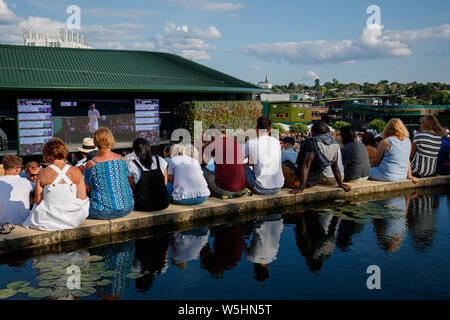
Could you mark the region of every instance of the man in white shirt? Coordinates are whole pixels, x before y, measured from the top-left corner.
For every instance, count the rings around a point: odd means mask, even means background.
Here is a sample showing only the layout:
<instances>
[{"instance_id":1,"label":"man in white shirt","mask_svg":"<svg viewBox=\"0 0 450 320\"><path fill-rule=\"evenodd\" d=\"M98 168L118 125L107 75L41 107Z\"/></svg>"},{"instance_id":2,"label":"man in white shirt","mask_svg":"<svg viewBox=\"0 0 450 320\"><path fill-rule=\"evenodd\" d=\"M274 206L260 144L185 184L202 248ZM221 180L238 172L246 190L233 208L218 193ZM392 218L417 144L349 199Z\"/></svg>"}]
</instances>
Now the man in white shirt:
<instances>
[{"instance_id":1,"label":"man in white shirt","mask_svg":"<svg viewBox=\"0 0 450 320\"><path fill-rule=\"evenodd\" d=\"M32 200L30 194L33 189L32 184L25 178L19 177L22 169L22 159L15 155L6 155L2 161L5 172L5 176L0 177L0 223L4 223L8 222L17 225L21 225L29 215L30 209L30 203Z\"/></svg>"},{"instance_id":2,"label":"man in white shirt","mask_svg":"<svg viewBox=\"0 0 450 320\"><path fill-rule=\"evenodd\" d=\"M91 135L98 129L98 119L100 119L100 115L99 111L95 108L95 104L91 104L90 106L90 110L88 111L89 123L89 131Z\"/></svg>"},{"instance_id":3,"label":"man in white shirt","mask_svg":"<svg viewBox=\"0 0 450 320\"><path fill-rule=\"evenodd\" d=\"M271 126L271 119L267 117L263 116L257 119L257 124L256 131L258 137L247 142L245 146L245 157L249 159L248 163L251 168L247 166L244 170L248 185L255 193L267 195L268 194L275 194L279 192L284 183L284 178L281 163L281 149L279 140L269 135L272 129Z\"/></svg>"}]
</instances>

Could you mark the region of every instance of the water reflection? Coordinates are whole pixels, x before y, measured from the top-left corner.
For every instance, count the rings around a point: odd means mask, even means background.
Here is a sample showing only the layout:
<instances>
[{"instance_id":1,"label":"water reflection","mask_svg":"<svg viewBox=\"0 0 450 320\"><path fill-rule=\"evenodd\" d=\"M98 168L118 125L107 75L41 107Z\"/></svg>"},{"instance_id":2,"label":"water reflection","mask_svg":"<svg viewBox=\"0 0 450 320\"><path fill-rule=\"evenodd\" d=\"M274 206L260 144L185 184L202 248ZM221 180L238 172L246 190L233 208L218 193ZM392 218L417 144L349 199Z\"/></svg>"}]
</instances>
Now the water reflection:
<instances>
[{"instance_id":1,"label":"water reflection","mask_svg":"<svg viewBox=\"0 0 450 320\"><path fill-rule=\"evenodd\" d=\"M439 207L439 197L435 195L422 195L418 196L417 193L413 193L410 198L409 206L407 214L407 224L411 237L414 242L417 249L422 251L432 246L434 237L436 231L434 213L434 209Z\"/></svg>"},{"instance_id":2,"label":"water reflection","mask_svg":"<svg viewBox=\"0 0 450 320\"><path fill-rule=\"evenodd\" d=\"M199 258L202 248L207 244L209 235L209 227L204 227L202 228L194 229L189 231L179 232L172 234L170 244L170 252L171 260L172 264L177 266L183 269L185 269L188 261L195 260Z\"/></svg>"},{"instance_id":3,"label":"water reflection","mask_svg":"<svg viewBox=\"0 0 450 320\"><path fill-rule=\"evenodd\" d=\"M336 238L336 243L337 247L344 251L348 251L353 243L353 236L362 233L365 225L357 223L350 221L340 219L339 224L338 230Z\"/></svg>"},{"instance_id":4,"label":"water reflection","mask_svg":"<svg viewBox=\"0 0 450 320\"><path fill-rule=\"evenodd\" d=\"M250 245L246 249L246 255L248 260L253 263L254 277L257 281L263 281L269 277L269 264L276 259L277 253L278 252L280 239L283 228L283 222L281 214L271 215L272 216L258 218L251 222L252 228L252 237Z\"/></svg>"},{"instance_id":5,"label":"water reflection","mask_svg":"<svg viewBox=\"0 0 450 320\"><path fill-rule=\"evenodd\" d=\"M187 271L179 272L167 272L168 268L201 268L203 273L218 279L224 278L226 271L232 271L239 263L251 268L242 268L226 274L230 279L236 271L244 273L244 281L265 281L274 275L273 264L275 260L285 263L294 261L290 251L280 256L280 250L285 250L287 241L294 241L310 272L297 278L312 276L311 272L317 274L327 265L327 272L337 270L343 259L333 259L333 263L328 262L332 254L363 259L367 256L379 258L383 262L405 263L403 259L409 259L407 263L414 262L410 247L422 252L428 250L442 253L446 249L435 245L439 235L442 243L449 237L444 226L444 232L437 233L448 220L444 202L439 204L440 196L413 192L405 196L394 199L373 201L378 205L385 207L387 211L401 216L394 219L387 218L371 220L370 225L347 220L345 216L323 215L308 211L297 214L278 214L254 219L249 221L209 227L133 240L90 249L43 256L23 261L18 258L7 263L11 266L15 265L22 266L27 261L24 272L35 271L37 284L42 287L48 287L57 292L65 285L58 276L54 284L39 284L43 280L47 280L42 275L51 271L57 266L62 268L72 263L84 263L88 265L81 271L88 274L109 271L113 272L96 280L82 280L88 282L100 282L106 279L113 281L107 285L97 284L87 298L105 299L136 298L136 293L148 293L159 275L165 274L163 280L172 285L174 281L177 286L190 286L183 281ZM285 277L279 287L290 286L298 279ZM188 290L197 290L200 285L216 285L220 281L199 283ZM299 269L292 263L285 271L295 273ZM135 280L128 279L134 272L143 275ZM289 227L284 230L284 224L293 225L295 241ZM390 254L378 255L380 250L395 254L393 261ZM98 262L105 263L104 268L92 268ZM69 293L60 299L78 299ZM446 263L445 253L435 255ZM148 297L159 296L161 292L151 292ZM67 276L61 268L60 274L66 280ZM95 255L101 256L102 260L93 260ZM30 298L24 294L18 298ZM4 279L6 281L27 279ZM449 202L443 196L440 200ZM369 249L365 244L373 244ZM398 254L398 249L402 249L402 254ZM276 278L283 278L281 274Z\"/></svg>"},{"instance_id":6,"label":"water reflection","mask_svg":"<svg viewBox=\"0 0 450 320\"><path fill-rule=\"evenodd\" d=\"M133 266L135 251L135 245L134 241L126 241L128 242L107 245L102 247L91 249L91 255L98 255L104 257L105 269L115 271L114 275L110 278L111 284L97 288L97 295L101 298L107 300L118 300L120 297L127 288L129 284L129 279L127 278L127 274L133 272L137 272L140 270L140 266Z\"/></svg>"},{"instance_id":7,"label":"water reflection","mask_svg":"<svg viewBox=\"0 0 450 320\"><path fill-rule=\"evenodd\" d=\"M315 273L321 270L324 261L330 257L335 248L335 235L340 218L331 215L325 216L320 216L314 213L306 212L306 213L298 215L294 230L296 238L296 243L301 255L305 257L306 264L310 270Z\"/></svg>"},{"instance_id":8,"label":"water reflection","mask_svg":"<svg viewBox=\"0 0 450 320\"><path fill-rule=\"evenodd\" d=\"M231 270L236 267L241 258L242 253L244 252L245 246L244 237L245 225L242 223L228 226L215 227L211 229L211 233L214 238L213 247L211 248L209 243L206 244L201 251L200 257L201 261L201 268L208 270L213 277L220 279L224 277L224 270Z\"/></svg>"},{"instance_id":9,"label":"water reflection","mask_svg":"<svg viewBox=\"0 0 450 320\"><path fill-rule=\"evenodd\" d=\"M145 239L139 239L135 240L135 260L140 266L140 270L144 275L136 280L136 289L140 292L147 292L151 287L156 275L165 273L168 267L168 251L170 239L170 235L166 234Z\"/></svg>"}]
</instances>

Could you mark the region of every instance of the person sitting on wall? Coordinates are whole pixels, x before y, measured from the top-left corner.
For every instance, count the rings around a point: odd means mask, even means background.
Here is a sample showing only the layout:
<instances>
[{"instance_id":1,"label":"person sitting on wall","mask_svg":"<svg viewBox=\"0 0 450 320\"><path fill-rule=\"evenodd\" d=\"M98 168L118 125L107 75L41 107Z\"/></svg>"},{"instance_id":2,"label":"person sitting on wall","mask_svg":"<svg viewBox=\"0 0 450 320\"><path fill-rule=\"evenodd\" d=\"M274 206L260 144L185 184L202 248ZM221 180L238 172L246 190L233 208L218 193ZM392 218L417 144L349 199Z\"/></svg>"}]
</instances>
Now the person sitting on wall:
<instances>
[{"instance_id":1,"label":"person sitting on wall","mask_svg":"<svg viewBox=\"0 0 450 320\"><path fill-rule=\"evenodd\" d=\"M326 124L322 121L316 121L311 128L311 137L305 140L301 147L297 160L297 172L300 182L299 189L291 191L291 193L300 193L306 188L308 188L318 184L321 175L323 171L327 166L331 166L334 175L338 186L347 192L351 190L350 186L342 183L342 180L338 164L338 155L339 145L330 132Z\"/></svg>"},{"instance_id":2,"label":"person sitting on wall","mask_svg":"<svg viewBox=\"0 0 450 320\"><path fill-rule=\"evenodd\" d=\"M3 233L7 233L14 228L14 225L21 225L29 215L30 211L30 204L32 201L32 191L33 189L31 183L25 178L20 177L20 173L22 169L22 158L15 155L5 155L2 161L2 164L5 171L5 175L0 177L0 224L6 224L3 229L10 229L0 232Z\"/></svg>"},{"instance_id":3,"label":"person sitting on wall","mask_svg":"<svg viewBox=\"0 0 450 320\"><path fill-rule=\"evenodd\" d=\"M78 161L75 165L75 167L78 167L81 171L83 173L85 169L86 163L91 160L96 156L98 155L98 148L95 146L92 138L84 138L82 144L83 145L77 149L81 152L82 158L82 159Z\"/></svg>"},{"instance_id":4,"label":"person sitting on wall","mask_svg":"<svg viewBox=\"0 0 450 320\"><path fill-rule=\"evenodd\" d=\"M437 174L442 175L450 175L450 146L449 131L450 130L446 129L445 134L442 138L441 146L438 154L437 165Z\"/></svg>"},{"instance_id":5,"label":"person sitting on wall","mask_svg":"<svg viewBox=\"0 0 450 320\"><path fill-rule=\"evenodd\" d=\"M88 191L91 193L89 213L89 219L95 219L108 220L123 217L129 214L133 210L134 204L133 194L127 177L128 173L127 165L124 159L118 154L111 151L114 146L115 140L111 132L108 128L101 127L94 132L93 139L95 145L99 150L98 155L86 163L85 180Z\"/></svg>"},{"instance_id":6,"label":"person sitting on wall","mask_svg":"<svg viewBox=\"0 0 450 320\"><path fill-rule=\"evenodd\" d=\"M374 136L373 132L365 131L362 137L362 142L366 147L369 159L369 162L372 163L375 157L377 148L376 147L377 143Z\"/></svg>"},{"instance_id":7,"label":"person sitting on wall","mask_svg":"<svg viewBox=\"0 0 450 320\"><path fill-rule=\"evenodd\" d=\"M319 184L322 185L336 185L336 181L331 165L329 166L325 167L321 174L319 180ZM336 137L335 138L336 142L338 143L340 147L338 150L338 164L339 170L341 177L341 181L343 181L344 177L344 166L342 162L342 156L341 149L343 146L342 139L341 135L337 132L332 133L332 135ZM327 125L327 132L331 132L329 127Z\"/></svg>"},{"instance_id":8,"label":"person sitting on wall","mask_svg":"<svg viewBox=\"0 0 450 320\"><path fill-rule=\"evenodd\" d=\"M294 170L296 161L298 154L294 149L295 139L292 137L290 137L289 136L282 139L284 148L282 151L281 156L281 162ZM290 164L285 162L289 161L291 163Z\"/></svg>"},{"instance_id":9,"label":"person sitting on wall","mask_svg":"<svg viewBox=\"0 0 450 320\"><path fill-rule=\"evenodd\" d=\"M438 155L441 145L442 138L445 134L444 130L434 115L425 115L420 120L420 132L415 135L413 139L411 151L412 155L410 156L411 166L411 174L416 177L420 178L423 177L434 176L436 172L437 161Z\"/></svg>"},{"instance_id":10,"label":"person sitting on wall","mask_svg":"<svg viewBox=\"0 0 450 320\"><path fill-rule=\"evenodd\" d=\"M78 227L87 217L89 213L89 200L86 195L86 190L83 178L81 172L65 162L69 152L62 140L58 138L54 138L43 145L42 152L44 161L51 165L40 171L36 182L35 195L35 204L28 217L23 224L24 227L48 231L71 229Z\"/></svg>"},{"instance_id":11,"label":"person sitting on wall","mask_svg":"<svg viewBox=\"0 0 450 320\"><path fill-rule=\"evenodd\" d=\"M210 191L202 171L198 158L198 152L193 145L180 143L179 144L173 145L171 149L171 162L168 171L168 182L167 187L170 197L170 199L173 204L184 205L193 205L200 204L206 201L210 195Z\"/></svg>"},{"instance_id":12,"label":"person sitting on wall","mask_svg":"<svg viewBox=\"0 0 450 320\"><path fill-rule=\"evenodd\" d=\"M250 190L245 191L247 183L244 173L242 149L236 137L227 137L225 132L227 128L221 123L217 122L210 125L210 130L218 131L211 136L212 141L204 147L202 170L211 192L223 198L229 198L248 194ZM210 159L214 160L215 173L211 172L206 166ZM231 154L233 159L229 159Z\"/></svg>"},{"instance_id":13,"label":"person sitting on wall","mask_svg":"<svg viewBox=\"0 0 450 320\"><path fill-rule=\"evenodd\" d=\"M169 195L166 187L167 183L167 163L163 158L153 155L150 144L147 139L139 138L133 141L133 150L136 155L136 159L131 161L127 161L128 171L128 177L135 201L134 209L140 211L156 211L166 209L169 205Z\"/></svg>"},{"instance_id":14,"label":"person sitting on wall","mask_svg":"<svg viewBox=\"0 0 450 320\"><path fill-rule=\"evenodd\" d=\"M370 164L368 154L365 146L360 142L356 141L356 137L355 132L349 125L345 127L341 128L340 132L344 146L342 149L342 159L344 167L344 182L354 183L358 183L367 180L369 176L370 172Z\"/></svg>"},{"instance_id":15,"label":"person sitting on wall","mask_svg":"<svg viewBox=\"0 0 450 320\"><path fill-rule=\"evenodd\" d=\"M21 177L26 178L30 181L34 192L36 181L37 181L37 177L39 173L41 168L38 162L34 161L31 161L26 164L25 170L20 174Z\"/></svg>"},{"instance_id":16,"label":"person sitting on wall","mask_svg":"<svg viewBox=\"0 0 450 320\"><path fill-rule=\"evenodd\" d=\"M387 181L401 181L409 178L415 185L418 181L417 177L412 177L409 157L411 150L411 141L409 138L409 133L402 121L396 118L392 118L387 124L382 133L383 140L379 143L374 161L372 162L370 172L370 180Z\"/></svg>"},{"instance_id":17,"label":"person sitting on wall","mask_svg":"<svg viewBox=\"0 0 450 320\"><path fill-rule=\"evenodd\" d=\"M284 179L281 162L281 148L279 140L269 135L272 129L271 124L271 118L262 116L257 119L256 133L258 138L250 139L245 146L245 156L248 160L249 165L244 168L247 183L251 190L256 193L265 195L270 194L275 194L279 192L284 184Z\"/></svg>"}]
</instances>

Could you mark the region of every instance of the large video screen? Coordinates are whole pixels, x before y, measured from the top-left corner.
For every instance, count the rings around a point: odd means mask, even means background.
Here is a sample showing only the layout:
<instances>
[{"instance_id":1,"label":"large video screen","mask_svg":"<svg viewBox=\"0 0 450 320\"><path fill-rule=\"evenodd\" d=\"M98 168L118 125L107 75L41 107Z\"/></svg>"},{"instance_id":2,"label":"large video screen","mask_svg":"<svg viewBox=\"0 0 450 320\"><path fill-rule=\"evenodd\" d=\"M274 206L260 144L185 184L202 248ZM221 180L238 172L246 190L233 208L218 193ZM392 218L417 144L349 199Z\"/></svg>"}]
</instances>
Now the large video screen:
<instances>
[{"instance_id":1,"label":"large video screen","mask_svg":"<svg viewBox=\"0 0 450 320\"><path fill-rule=\"evenodd\" d=\"M53 135L52 110L52 105L51 107L52 100L46 99L39 99L29 100L17 99L18 111L19 155L31 155L40 154L42 149L43 144L52 139Z\"/></svg>"},{"instance_id":2,"label":"large video screen","mask_svg":"<svg viewBox=\"0 0 450 320\"><path fill-rule=\"evenodd\" d=\"M19 155L32 155L41 153L42 145L53 137L57 137L63 140L70 151L77 151L82 145L83 138L92 137L94 132L100 127L106 127L111 130L115 138L115 148L130 148L134 139L138 137L146 138L152 145L159 145L159 100L153 99L120 100L80 99L55 99L51 100L39 99L19 99L18 103L19 119Z\"/></svg>"}]
</instances>

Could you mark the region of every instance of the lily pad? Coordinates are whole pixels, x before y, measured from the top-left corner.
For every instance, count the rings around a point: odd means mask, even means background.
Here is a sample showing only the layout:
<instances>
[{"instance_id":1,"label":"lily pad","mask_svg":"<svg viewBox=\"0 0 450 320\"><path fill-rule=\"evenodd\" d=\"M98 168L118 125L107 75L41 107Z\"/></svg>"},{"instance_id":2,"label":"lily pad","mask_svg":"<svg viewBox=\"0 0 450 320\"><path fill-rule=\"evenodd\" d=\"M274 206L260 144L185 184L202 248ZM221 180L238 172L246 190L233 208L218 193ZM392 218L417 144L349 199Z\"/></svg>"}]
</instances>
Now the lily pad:
<instances>
[{"instance_id":1,"label":"lily pad","mask_svg":"<svg viewBox=\"0 0 450 320\"><path fill-rule=\"evenodd\" d=\"M96 263L91 263L89 266L90 269L97 269L97 268L101 269L105 268L105 263L103 262L94 262Z\"/></svg>"},{"instance_id":2,"label":"lily pad","mask_svg":"<svg viewBox=\"0 0 450 320\"><path fill-rule=\"evenodd\" d=\"M69 291L65 289L61 289L63 290L56 290L52 292L50 296L54 298L61 298L67 296L69 293Z\"/></svg>"},{"instance_id":3,"label":"lily pad","mask_svg":"<svg viewBox=\"0 0 450 320\"><path fill-rule=\"evenodd\" d=\"M13 296L17 293L17 291L12 289L6 288L8 289L4 289L0 290L0 299L4 299L9 298Z\"/></svg>"},{"instance_id":4,"label":"lily pad","mask_svg":"<svg viewBox=\"0 0 450 320\"><path fill-rule=\"evenodd\" d=\"M30 285L30 283L26 281L14 281L16 282L9 283L6 287L9 289L16 290L20 288L25 287Z\"/></svg>"},{"instance_id":5,"label":"lily pad","mask_svg":"<svg viewBox=\"0 0 450 320\"><path fill-rule=\"evenodd\" d=\"M38 288L28 293L28 296L32 298L41 298L50 296L52 294L53 290L49 288Z\"/></svg>"},{"instance_id":6,"label":"lily pad","mask_svg":"<svg viewBox=\"0 0 450 320\"><path fill-rule=\"evenodd\" d=\"M73 295L79 297L85 297L91 295L92 293L79 289L81 290L76 290L72 292Z\"/></svg>"},{"instance_id":7,"label":"lily pad","mask_svg":"<svg viewBox=\"0 0 450 320\"><path fill-rule=\"evenodd\" d=\"M339 203L344 203L347 201L342 199L341 199L338 199L334 200L334 202Z\"/></svg>"},{"instance_id":8,"label":"lily pad","mask_svg":"<svg viewBox=\"0 0 450 320\"><path fill-rule=\"evenodd\" d=\"M55 263L50 261L42 261L40 262L36 264L35 263L35 267L40 269L42 268L46 269L47 268L51 268L55 267Z\"/></svg>"},{"instance_id":9,"label":"lily pad","mask_svg":"<svg viewBox=\"0 0 450 320\"><path fill-rule=\"evenodd\" d=\"M96 285L101 286L105 286L111 284L111 280L107 279L103 279L103 280L98 281L97 280Z\"/></svg>"},{"instance_id":10,"label":"lily pad","mask_svg":"<svg viewBox=\"0 0 450 320\"><path fill-rule=\"evenodd\" d=\"M97 273L92 273L88 274L85 274L81 276L81 279L82 281L91 282L99 280L102 276L101 274Z\"/></svg>"},{"instance_id":11,"label":"lily pad","mask_svg":"<svg viewBox=\"0 0 450 320\"><path fill-rule=\"evenodd\" d=\"M131 279L135 279L139 278L143 276L143 274L139 273L130 273L126 275L126 278Z\"/></svg>"},{"instance_id":12,"label":"lily pad","mask_svg":"<svg viewBox=\"0 0 450 320\"><path fill-rule=\"evenodd\" d=\"M53 279L49 280L42 280L38 282L40 283L38 283L40 287L46 287L55 285L57 283L56 279Z\"/></svg>"},{"instance_id":13,"label":"lily pad","mask_svg":"<svg viewBox=\"0 0 450 320\"><path fill-rule=\"evenodd\" d=\"M19 289L18 290L19 293L28 293L34 290L35 290L35 288L27 286L25 287L23 287Z\"/></svg>"},{"instance_id":14,"label":"lily pad","mask_svg":"<svg viewBox=\"0 0 450 320\"><path fill-rule=\"evenodd\" d=\"M82 282L81 284L82 288L95 287L97 283L95 282Z\"/></svg>"},{"instance_id":15,"label":"lily pad","mask_svg":"<svg viewBox=\"0 0 450 320\"><path fill-rule=\"evenodd\" d=\"M102 273L102 276L105 277L111 277L115 275L116 273L116 271L112 270L108 270L110 271L106 271Z\"/></svg>"},{"instance_id":16,"label":"lily pad","mask_svg":"<svg viewBox=\"0 0 450 320\"><path fill-rule=\"evenodd\" d=\"M59 278L61 274L56 272L45 272L47 273L40 274L39 277L40 280L46 280L55 279Z\"/></svg>"},{"instance_id":17,"label":"lily pad","mask_svg":"<svg viewBox=\"0 0 450 320\"><path fill-rule=\"evenodd\" d=\"M95 255L93 255L88 257L84 260L86 261L91 262L99 261L103 260L103 257L101 256Z\"/></svg>"},{"instance_id":18,"label":"lily pad","mask_svg":"<svg viewBox=\"0 0 450 320\"><path fill-rule=\"evenodd\" d=\"M96 292L96 289L93 287L82 287L81 290L90 294L92 294Z\"/></svg>"}]
</instances>

